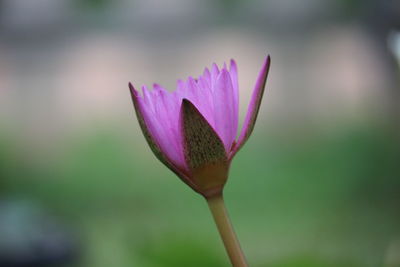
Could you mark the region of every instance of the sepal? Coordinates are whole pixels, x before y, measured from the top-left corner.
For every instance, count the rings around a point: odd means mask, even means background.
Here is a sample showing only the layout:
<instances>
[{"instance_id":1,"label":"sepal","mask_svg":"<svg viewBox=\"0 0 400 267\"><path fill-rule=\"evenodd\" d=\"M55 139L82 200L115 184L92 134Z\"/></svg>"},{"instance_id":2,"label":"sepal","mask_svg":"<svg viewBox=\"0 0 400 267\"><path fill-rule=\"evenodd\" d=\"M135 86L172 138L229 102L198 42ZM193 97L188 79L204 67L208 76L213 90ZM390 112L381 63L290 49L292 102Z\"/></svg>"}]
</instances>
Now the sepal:
<instances>
[{"instance_id":1,"label":"sepal","mask_svg":"<svg viewBox=\"0 0 400 267\"><path fill-rule=\"evenodd\" d=\"M212 195L217 192L221 192L228 176L229 163L223 142L212 127L193 104L188 99L183 99L181 107L180 121L184 147L184 157L192 177L192 181L197 187L200 193L206 197Z\"/></svg>"},{"instance_id":2,"label":"sepal","mask_svg":"<svg viewBox=\"0 0 400 267\"><path fill-rule=\"evenodd\" d=\"M250 136L254 128L258 114L260 106L264 92L266 81L269 72L270 64L271 60L269 54L265 59L261 70L259 74L253 91L251 99L242 129L239 137L237 142L233 148L229 156L229 159L232 159L237 152L244 144Z\"/></svg>"}]
</instances>

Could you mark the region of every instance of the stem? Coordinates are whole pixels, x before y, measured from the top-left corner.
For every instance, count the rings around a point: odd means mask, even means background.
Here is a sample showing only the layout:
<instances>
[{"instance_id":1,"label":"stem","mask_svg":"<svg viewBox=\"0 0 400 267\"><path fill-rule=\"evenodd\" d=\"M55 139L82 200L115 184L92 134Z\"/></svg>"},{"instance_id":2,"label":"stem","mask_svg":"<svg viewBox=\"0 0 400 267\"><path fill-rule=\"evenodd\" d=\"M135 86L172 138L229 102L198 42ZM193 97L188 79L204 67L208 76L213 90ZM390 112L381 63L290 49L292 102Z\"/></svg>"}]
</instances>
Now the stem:
<instances>
[{"instance_id":1,"label":"stem","mask_svg":"<svg viewBox=\"0 0 400 267\"><path fill-rule=\"evenodd\" d=\"M222 240L231 262L232 266L237 267L248 267L245 257L241 249L237 238L229 218L224 202L223 198L222 193L206 199L211 212L213 216L215 222L220 234Z\"/></svg>"}]
</instances>

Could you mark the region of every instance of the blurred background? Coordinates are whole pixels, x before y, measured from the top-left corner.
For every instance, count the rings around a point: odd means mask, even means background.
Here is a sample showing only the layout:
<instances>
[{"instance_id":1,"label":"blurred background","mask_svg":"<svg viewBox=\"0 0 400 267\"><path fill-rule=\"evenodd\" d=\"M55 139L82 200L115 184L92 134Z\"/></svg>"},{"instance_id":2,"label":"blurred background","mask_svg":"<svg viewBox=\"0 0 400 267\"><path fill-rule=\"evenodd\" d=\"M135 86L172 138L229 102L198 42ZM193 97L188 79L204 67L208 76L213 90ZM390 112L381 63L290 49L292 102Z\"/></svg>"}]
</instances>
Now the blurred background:
<instances>
[{"instance_id":1,"label":"blurred background","mask_svg":"<svg viewBox=\"0 0 400 267\"><path fill-rule=\"evenodd\" d=\"M272 64L258 121L253 135L234 160L225 193L226 203L238 235L251 266L295 267L329 267L400 266L400 120L399 62L400 58L400 1L391 0L268 0L164 0L0 0L0 266L64 266L79 267L138 266L142 267L173 266L229 266L229 262L204 200L192 191L154 157L144 140L135 117L127 85L129 80L137 87L156 82L173 91L177 79L201 74L205 66L234 59L238 62L242 122L257 74L266 55L271 54Z\"/></svg>"}]
</instances>

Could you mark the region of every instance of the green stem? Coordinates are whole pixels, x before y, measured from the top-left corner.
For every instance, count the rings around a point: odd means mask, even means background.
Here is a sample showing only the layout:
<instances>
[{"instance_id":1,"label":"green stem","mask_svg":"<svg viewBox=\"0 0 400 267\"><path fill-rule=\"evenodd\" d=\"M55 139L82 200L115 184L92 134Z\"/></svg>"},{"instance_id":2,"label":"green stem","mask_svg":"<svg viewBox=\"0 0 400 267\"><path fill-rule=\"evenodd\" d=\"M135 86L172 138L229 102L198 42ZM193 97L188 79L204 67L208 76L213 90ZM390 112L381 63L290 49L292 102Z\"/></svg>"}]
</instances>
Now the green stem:
<instances>
[{"instance_id":1,"label":"green stem","mask_svg":"<svg viewBox=\"0 0 400 267\"><path fill-rule=\"evenodd\" d=\"M224 202L222 194L220 194L206 199L209 207L212 214L217 227L219 231L220 235L230 259L232 266L237 267L248 267L245 257L240 247L238 240L234 231L227 212Z\"/></svg>"}]
</instances>

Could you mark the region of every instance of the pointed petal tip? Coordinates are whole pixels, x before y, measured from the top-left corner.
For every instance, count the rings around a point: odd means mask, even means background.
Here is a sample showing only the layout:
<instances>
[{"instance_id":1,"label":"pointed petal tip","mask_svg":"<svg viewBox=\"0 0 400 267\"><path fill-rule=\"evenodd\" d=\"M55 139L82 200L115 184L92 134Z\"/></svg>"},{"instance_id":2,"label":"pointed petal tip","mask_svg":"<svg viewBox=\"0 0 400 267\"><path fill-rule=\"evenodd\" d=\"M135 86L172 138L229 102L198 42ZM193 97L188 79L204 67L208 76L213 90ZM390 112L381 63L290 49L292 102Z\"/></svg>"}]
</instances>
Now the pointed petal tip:
<instances>
[{"instance_id":1,"label":"pointed petal tip","mask_svg":"<svg viewBox=\"0 0 400 267\"><path fill-rule=\"evenodd\" d=\"M128 84L128 85L131 95L131 96L136 98L138 93L130 81Z\"/></svg>"},{"instance_id":2,"label":"pointed petal tip","mask_svg":"<svg viewBox=\"0 0 400 267\"><path fill-rule=\"evenodd\" d=\"M131 82L128 82L128 86L131 91L134 91L135 90L134 87Z\"/></svg>"},{"instance_id":3,"label":"pointed petal tip","mask_svg":"<svg viewBox=\"0 0 400 267\"><path fill-rule=\"evenodd\" d=\"M161 85L157 83L153 83L153 89L162 89Z\"/></svg>"},{"instance_id":4,"label":"pointed petal tip","mask_svg":"<svg viewBox=\"0 0 400 267\"><path fill-rule=\"evenodd\" d=\"M261 69L258 77L257 82L264 82L264 87L265 85L265 81L267 78L269 71L270 67L271 59L270 55L268 54L265 58Z\"/></svg>"},{"instance_id":5,"label":"pointed petal tip","mask_svg":"<svg viewBox=\"0 0 400 267\"><path fill-rule=\"evenodd\" d=\"M271 58L269 54L268 54L266 58L265 59L265 63L268 67L268 69L271 62Z\"/></svg>"},{"instance_id":6,"label":"pointed petal tip","mask_svg":"<svg viewBox=\"0 0 400 267\"><path fill-rule=\"evenodd\" d=\"M226 68L224 68L222 69L221 70L218 76L217 80L221 78L225 78L229 76L230 79L229 72Z\"/></svg>"},{"instance_id":7,"label":"pointed petal tip","mask_svg":"<svg viewBox=\"0 0 400 267\"><path fill-rule=\"evenodd\" d=\"M211 69L217 72L219 72L220 71L217 64L214 62L212 65Z\"/></svg>"},{"instance_id":8,"label":"pointed petal tip","mask_svg":"<svg viewBox=\"0 0 400 267\"><path fill-rule=\"evenodd\" d=\"M235 60L234 59L230 59L230 69L232 69L232 67L236 68L236 64L237 65Z\"/></svg>"},{"instance_id":9,"label":"pointed petal tip","mask_svg":"<svg viewBox=\"0 0 400 267\"><path fill-rule=\"evenodd\" d=\"M267 79L267 75L268 77L271 62L271 58L269 54L268 54L265 60L265 71L266 75L265 79ZM265 81L263 82L265 83ZM265 86L265 84L263 85Z\"/></svg>"},{"instance_id":10,"label":"pointed petal tip","mask_svg":"<svg viewBox=\"0 0 400 267\"><path fill-rule=\"evenodd\" d=\"M157 83L153 83L153 90L159 94L162 95L164 94L164 90L165 90L162 86Z\"/></svg>"},{"instance_id":11,"label":"pointed petal tip","mask_svg":"<svg viewBox=\"0 0 400 267\"><path fill-rule=\"evenodd\" d=\"M146 85L142 85L141 88L143 93L143 95L145 91L149 91L148 87Z\"/></svg>"},{"instance_id":12,"label":"pointed petal tip","mask_svg":"<svg viewBox=\"0 0 400 267\"><path fill-rule=\"evenodd\" d=\"M271 58L269 54L264 58L261 70L261 72L268 72L271 60Z\"/></svg>"},{"instance_id":13,"label":"pointed petal tip","mask_svg":"<svg viewBox=\"0 0 400 267\"><path fill-rule=\"evenodd\" d=\"M178 79L176 82L177 87L183 87L185 85L185 81L181 79Z\"/></svg>"},{"instance_id":14,"label":"pointed petal tip","mask_svg":"<svg viewBox=\"0 0 400 267\"><path fill-rule=\"evenodd\" d=\"M210 75L210 71L209 68L205 67L203 72L203 76L208 75Z\"/></svg>"}]
</instances>

